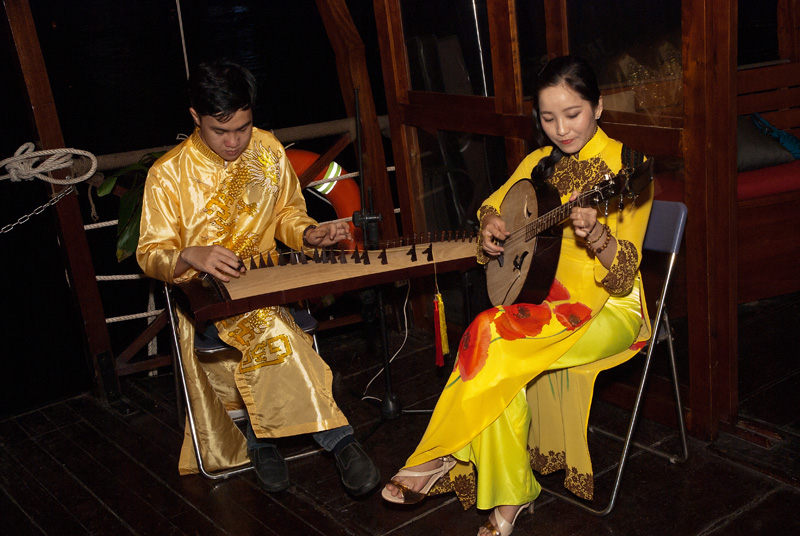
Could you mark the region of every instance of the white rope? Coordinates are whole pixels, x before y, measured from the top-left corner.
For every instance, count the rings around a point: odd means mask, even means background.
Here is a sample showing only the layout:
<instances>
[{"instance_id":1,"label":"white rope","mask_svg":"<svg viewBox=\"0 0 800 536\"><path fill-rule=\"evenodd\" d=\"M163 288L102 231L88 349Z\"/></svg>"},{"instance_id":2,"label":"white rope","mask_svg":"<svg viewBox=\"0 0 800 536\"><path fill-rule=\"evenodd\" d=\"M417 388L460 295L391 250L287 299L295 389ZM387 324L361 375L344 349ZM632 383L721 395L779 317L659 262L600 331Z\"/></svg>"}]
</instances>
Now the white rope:
<instances>
[{"instance_id":1,"label":"white rope","mask_svg":"<svg viewBox=\"0 0 800 536\"><path fill-rule=\"evenodd\" d=\"M121 316L113 317L106 318L106 323L112 323L130 320L145 318L158 315L162 313L163 309L151 311L141 313Z\"/></svg>"},{"instance_id":2,"label":"white rope","mask_svg":"<svg viewBox=\"0 0 800 536\"><path fill-rule=\"evenodd\" d=\"M97 159L91 152L68 148L34 151L35 147L33 143L29 142L24 144L16 151L14 156L0 161L0 168L5 167L9 173L0 176L0 180L9 179L13 182L38 178L52 184L71 185L84 181L93 175L97 167ZM91 160L91 166L89 171L80 177L58 180L44 174L55 170L71 167L73 155L85 156ZM34 167L40 158L49 155L38 167Z\"/></svg>"},{"instance_id":3,"label":"white rope","mask_svg":"<svg viewBox=\"0 0 800 536\"><path fill-rule=\"evenodd\" d=\"M99 222L97 223L84 225L84 230L90 230L107 227L115 226L118 224L118 220L111 220L104 222Z\"/></svg>"},{"instance_id":4,"label":"white rope","mask_svg":"<svg viewBox=\"0 0 800 536\"><path fill-rule=\"evenodd\" d=\"M155 306L154 285L155 281L151 279L148 292L148 300L147 311L152 312L156 310ZM147 355L150 357L157 355L158 351L158 337L153 337L148 344L148 350ZM147 319L148 326L153 323L153 319Z\"/></svg>"},{"instance_id":5,"label":"white rope","mask_svg":"<svg viewBox=\"0 0 800 536\"><path fill-rule=\"evenodd\" d=\"M114 281L131 280L144 279L148 277L143 274L130 274L128 275L113 275L109 276L97 275L96 278L97 281Z\"/></svg>"},{"instance_id":6,"label":"white rope","mask_svg":"<svg viewBox=\"0 0 800 536\"><path fill-rule=\"evenodd\" d=\"M182 18L182 13L181 9L180 0L176 0L176 5L179 27L184 61L187 81L190 76L186 43L183 23Z\"/></svg>"}]
</instances>

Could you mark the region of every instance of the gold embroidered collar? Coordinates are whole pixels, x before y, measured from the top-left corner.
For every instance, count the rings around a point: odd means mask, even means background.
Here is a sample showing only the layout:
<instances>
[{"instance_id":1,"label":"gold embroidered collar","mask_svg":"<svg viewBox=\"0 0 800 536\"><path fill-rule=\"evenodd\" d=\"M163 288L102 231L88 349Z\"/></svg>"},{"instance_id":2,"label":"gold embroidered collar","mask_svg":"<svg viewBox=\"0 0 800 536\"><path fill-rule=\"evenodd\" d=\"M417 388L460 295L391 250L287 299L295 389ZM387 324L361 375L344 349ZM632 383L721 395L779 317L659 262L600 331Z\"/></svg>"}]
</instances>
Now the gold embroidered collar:
<instances>
[{"instance_id":1,"label":"gold embroidered collar","mask_svg":"<svg viewBox=\"0 0 800 536\"><path fill-rule=\"evenodd\" d=\"M210 160L215 164L222 167L225 167L226 163L224 159L217 154L210 148L206 145L199 133L199 128L196 128L190 137L190 139L194 147L205 157Z\"/></svg>"}]
</instances>

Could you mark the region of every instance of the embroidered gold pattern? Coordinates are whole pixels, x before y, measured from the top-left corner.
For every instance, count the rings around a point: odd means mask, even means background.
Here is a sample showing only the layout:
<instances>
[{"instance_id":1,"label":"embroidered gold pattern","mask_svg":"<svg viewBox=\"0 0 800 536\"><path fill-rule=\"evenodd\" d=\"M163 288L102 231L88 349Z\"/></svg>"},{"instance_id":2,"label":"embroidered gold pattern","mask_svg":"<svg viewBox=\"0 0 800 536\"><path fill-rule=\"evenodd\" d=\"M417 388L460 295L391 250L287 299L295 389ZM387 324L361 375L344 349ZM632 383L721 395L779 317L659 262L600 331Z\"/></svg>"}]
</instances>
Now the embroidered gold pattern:
<instances>
[{"instance_id":1,"label":"embroidered gold pattern","mask_svg":"<svg viewBox=\"0 0 800 536\"><path fill-rule=\"evenodd\" d=\"M260 201L279 194L280 163L281 153L277 153L271 148L267 148L260 142L255 142L252 147L244 151L239 159L221 181L219 186L205 205L205 211L209 216L209 226L218 238L211 243L225 246L241 257L258 254L259 237L252 233L233 233L240 217L251 217L259 213ZM205 145L197 132L192 134L192 141L201 153L220 166L226 163ZM245 198L245 194L251 192L254 187L263 190L265 194L252 196L255 200Z\"/></svg>"},{"instance_id":2,"label":"embroidered gold pattern","mask_svg":"<svg viewBox=\"0 0 800 536\"><path fill-rule=\"evenodd\" d=\"M266 365L275 365L284 362L285 358L293 354L291 343L286 335L282 334L277 336L269 338L262 342L255 345L244 354L242 360L239 365L240 372L244 373L252 371Z\"/></svg>"},{"instance_id":3,"label":"embroidered gold pattern","mask_svg":"<svg viewBox=\"0 0 800 536\"><path fill-rule=\"evenodd\" d=\"M612 171L599 155L586 160L579 160L575 157L571 156L562 159L556 164L553 176L548 179L556 188L561 196L566 195L574 191L583 191L599 182L607 175L613 175Z\"/></svg>"},{"instance_id":4,"label":"embroidered gold pattern","mask_svg":"<svg viewBox=\"0 0 800 536\"><path fill-rule=\"evenodd\" d=\"M500 216L498 210L491 206L482 205L479 210L480 229L478 234L477 247L477 262L480 264L486 264L491 258L484 252L482 244L483 242L483 238L484 220L487 215L493 215Z\"/></svg>"},{"instance_id":5,"label":"embroidered gold pattern","mask_svg":"<svg viewBox=\"0 0 800 536\"><path fill-rule=\"evenodd\" d=\"M529 448L529 456L532 468L541 474L546 475L566 467L566 460L564 452L559 452L557 453L551 450L546 454L541 453L537 445L534 449Z\"/></svg>"},{"instance_id":6,"label":"embroidered gold pattern","mask_svg":"<svg viewBox=\"0 0 800 536\"><path fill-rule=\"evenodd\" d=\"M256 142L252 148L245 151L242 155L242 168L249 172L249 176L253 177L254 182L274 195L278 194L278 186L280 175L280 158L281 154L273 151L272 148L265 148L260 142Z\"/></svg>"},{"instance_id":7,"label":"embroidered gold pattern","mask_svg":"<svg viewBox=\"0 0 800 536\"><path fill-rule=\"evenodd\" d=\"M565 469L565 480L564 484L566 488L577 496L590 501L593 497L593 473L579 473L575 467L568 467L566 463L566 457L563 451L557 453L551 450L546 455L541 453L537 447L532 448L528 448L529 456L532 469L543 475L547 475L559 470Z\"/></svg>"},{"instance_id":8,"label":"embroidered gold pattern","mask_svg":"<svg viewBox=\"0 0 800 536\"><path fill-rule=\"evenodd\" d=\"M470 464L470 472L467 474L460 474L454 478L450 472L436 482L429 492L429 495L433 495L454 492L465 511L477 503L477 479L473 464Z\"/></svg>"},{"instance_id":9,"label":"embroidered gold pattern","mask_svg":"<svg viewBox=\"0 0 800 536\"><path fill-rule=\"evenodd\" d=\"M579 473L575 467L571 467L566 470L565 483L566 488L577 496L587 500L592 500L593 496L593 474Z\"/></svg>"},{"instance_id":10,"label":"embroidered gold pattern","mask_svg":"<svg viewBox=\"0 0 800 536\"><path fill-rule=\"evenodd\" d=\"M628 293L633 287L637 272L639 260L638 252L634 244L626 240L618 240L616 257L602 283L611 294L623 295Z\"/></svg>"}]
</instances>

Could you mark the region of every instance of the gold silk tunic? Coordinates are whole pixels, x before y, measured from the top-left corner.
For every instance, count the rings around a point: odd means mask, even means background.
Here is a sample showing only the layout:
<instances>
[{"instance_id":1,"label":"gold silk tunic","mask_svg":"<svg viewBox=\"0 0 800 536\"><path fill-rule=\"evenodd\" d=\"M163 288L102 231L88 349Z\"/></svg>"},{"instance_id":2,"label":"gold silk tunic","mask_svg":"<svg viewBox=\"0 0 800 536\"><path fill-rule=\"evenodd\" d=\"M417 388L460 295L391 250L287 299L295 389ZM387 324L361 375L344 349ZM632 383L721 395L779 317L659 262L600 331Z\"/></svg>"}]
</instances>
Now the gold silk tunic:
<instances>
[{"instance_id":1,"label":"gold silk tunic","mask_svg":"<svg viewBox=\"0 0 800 536\"><path fill-rule=\"evenodd\" d=\"M652 183L642 192L635 203L628 202L621 213L616 203L610 203L608 217L599 209L598 220L608 225L617 242L617 253L608 269L585 248L585 241L576 235L569 221L565 222L558 267L551 291L543 303L494 307L479 314L466 330L460 342L455 367L439 399L427 430L405 467L414 466L448 454L478 466L477 498L475 478L470 463L459 463L448 476L440 480L431 492L456 491L465 507L475 503L483 510L502 504L522 504L534 499L540 492L530 466L545 473L565 465L545 458L549 452L572 466L570 476L592 475L585 435L594 378L604 365L613 366L635 355L651 334L639 273L640 254L652 202ZM622 144L599 130L577 154L565 156L556 164L554 174L547 181L558 189L561 203L566 203L573 191L583 191L622 168ZM527 156L506 183L483 203L478 217L491 213L499 214L504 196L517 181L531 177L531 171L552 149L547 146ZM572 382L567 388L563 369L596 362L586 381ZM569 486L571 490L591 496L590 486ZM478 262L488 261L479 248ZM548 447L542 452L541 433ZM561 440L551 439L560 433ZM537 430L529 435L528 428Z\"/></svg>"},{"instance_id":2,"label":"gold silk tunic","mask_svg":"<svg viewBox=\"0 0 800 536\"><path fill-rule=\"evenodd\" d=\"M308 216L298 180L280 143L271 133L254 128L249 146L235 161L226 162L203 143L198 131L158 160L150 169L145 185L137 259L146 275L175 284L199 275L193 268L175 279L174 272L180 251L189 246L224 246L243 258L274 253L277 239L293 249L301 249L303 230L317 222ZM226 411L246 407L256 436L264 438L287 436L330 429L349 424L332 397L332 372L312 347L310 337L299 329L286 309L276 306L256 310L216 322L221 339L241 352L241 360L218 359L202 362L194 357L194 324L179 311L179 337L205 469L214 471L247 463L245 439ZM198 471L187 425L179 467L181 474Z\"/></svg>"}]
</instances>

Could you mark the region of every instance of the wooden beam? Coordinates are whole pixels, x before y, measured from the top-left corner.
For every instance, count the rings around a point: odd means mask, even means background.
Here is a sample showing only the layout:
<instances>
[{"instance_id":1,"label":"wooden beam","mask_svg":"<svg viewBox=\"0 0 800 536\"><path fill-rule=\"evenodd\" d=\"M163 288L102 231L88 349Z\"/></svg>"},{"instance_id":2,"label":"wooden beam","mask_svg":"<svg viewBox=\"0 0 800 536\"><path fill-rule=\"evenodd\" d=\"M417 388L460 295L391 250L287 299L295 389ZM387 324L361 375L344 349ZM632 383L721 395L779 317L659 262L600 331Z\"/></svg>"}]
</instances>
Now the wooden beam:
<instances>
[{"instance_id":1,"label":"wooden beam","mask_svg":"<svg viewBox=\"0 0 800 536\"><path fill-rule=\"evenodd\" d=\"M461 132L467 132L523 140L529 140L532 135L532 123L529 115L522 115L518 113L499 114L495 109L495 98L466 95L454 95L430 92L410 91L408 95L408 104L399 104L400 120L407 125L411 125L428 130L440 129Z\"/></svg>"},{"instance_id":2,"label":"wooden beam","mask_svg":"<svg viewBox=\"0 0 800 536\"><path fill-rule=\"evenodd\" d=\"M325 153L317 158L298 178L301 188L306 188L309 183L313 182L318 174L327 168L330 164L341 152L341 151L353 141L348 133L338 139Z\"/></svg>"},{"instance_id":3,"label":"wooden beam","mask_svg":"<svg viewBox=\"0 0 800 536\"><path fill-rule=\"evenodd\" d=\"M778 0L777 9L777 16L779 56L782 59L788 59L794 61L800 61L800 8L798 0Z\"/></svg>"},{"instance_id":4,"label":"wooden beam","mask_svg":"<svg viewBox=\"0 0 800 536\"><path fill-rule=\"evenodd\" d=\"M690 404L693 419L688 423L693 434L704 439L713 439L717 435L720 421L730 421L737 412L737 319L736 288L737 274L736 251L736 147L730 143L730 132L735 132L736 81L736 4L709 0L683 0L682 5L684 96L684 142L686 182L685 201L689 210L686 232L690 381Z\"/></svg>"},{"instance_id":5,"label":"wooden beam","mask_svg":"<svg viewBox=\"0 0 800 536\"><path fill-rule=\"evenodd\" d=\"M565 55L569 53L569 41L567 11L567 0L544 0L544 3L547 33L546 37L548 58L553 58Z\"/></svg>"},{"instance_id":6,"label":"wooden beam","mask_svg":"<svg viewBox=\"0 0 800 536\"><path fill-rule=\"evenodd\" d=\"M84 331L95 375L98 398L105 404L113 404L121 399L118 380L113 370L112 350L90 252L76 195L72 194L63 198L55 207L59 223L60 241L65 257L70 284L83 319ZM63 148L65 145L44 61L31 11L27 0L5 0L4 4L10 31L27 91L32 116L41 149ZM68 173L65 169L52 173L55 178L64 179ZM52 186L53 194L60 193L62 186Z\"/></svg>"},{"instance_id":7,"label":"wooden beam","mask_svg":"<svg viewBox=\"0 0 800 536\"><path fill-rule=\"evenodd\" d=\"M491 51L494 86L494 97L495 111L501 115L524 116L524 94L522 83L521 63L517 32L516 4L515 0L490 0L487 5L491 46ZM508 169L514 170L528 153L528 141L530 137L521 139L517 136L507 136L505 140L506 157Z\"/></svg>"},{"instance_id":8,"label":"wooden beam","mask_svg":"<svg viewBox=\"0 0 800 536\"><path fill-rule=\"evenodd\" d=\"M399 0L373 0L380 51L382 70L387 101L387 111L389 118L391 140L395 166L395 178L398 192L402 230L403 235L413 234L417 230L426 228L424 208L420 197L413 194L424 191L418 139L416 129L404 123L401 107L408 103L410 83L407 54L403 33L401 9Z\"/></svg>"},{"instance_id":9,"label":"wooden beam","mask_svg":"<svg viewBox=\"0 0 800 536\"><path fill-rule=\"evenodd\" d=\"M393 238L398 236L394 213L394 202L387 172L382 137L375 108L363 44L350 15L345 0L315 0L336 57L338 76L347 113L352 117L355 115L355 105L354 90L359 89L359 108L361 119L363 166L364 176L360 177L365 192L372 191L375 210L383 216L380 223L381 235L383 239Z\"/></svg>"}]
</instances>

